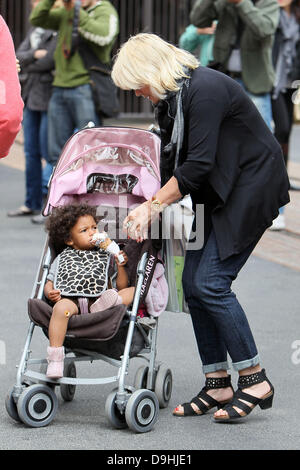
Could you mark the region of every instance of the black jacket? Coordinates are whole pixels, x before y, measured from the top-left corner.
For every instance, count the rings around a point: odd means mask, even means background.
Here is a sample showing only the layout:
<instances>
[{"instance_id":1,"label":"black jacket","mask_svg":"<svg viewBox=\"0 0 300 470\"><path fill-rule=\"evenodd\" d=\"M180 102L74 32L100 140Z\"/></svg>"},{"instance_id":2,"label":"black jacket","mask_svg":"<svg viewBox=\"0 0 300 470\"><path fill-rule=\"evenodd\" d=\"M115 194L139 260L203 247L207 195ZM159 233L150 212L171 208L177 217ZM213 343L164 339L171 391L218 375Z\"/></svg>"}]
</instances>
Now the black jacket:
<instances>
[{"instance_id":1,"label":"black jacket","mask_svg":"<svg viewBox=\"0 0 300 470\"><path fill-rule=\"evenodd\" d=\"M208 204L212 209L212 221L216 236L221 260L241 251L260 237L278 214L278 209L289 202L289 182L280 146L270 131L253 103L238 83L222 73L204 67L200 67L193 72L190 84L183 97L183 106L185 123L184 140L177 169L174 172L182 195L190 194L194 205L198 203ZM170 157L164 153L164 148L170 137L174 121L173 97L168 101L163 100L158 104L157 115L162 134L162 170L166 173L164 166L166 159Z\"/></svg>"},{"instance_id":2,"label":"black jacket","mask_svg":"<svg viewBox=\"0 0 300 470\"><path fill-rule=\"evenodd\" d=\"M30 36L34 28L31 28L17 50L16 55L20 62L21 70L20 78L22 95L23 101L28 108L35 111L46 111L48 107L48 103L52 92L52 84L54 76L54 70L55 66L53 57L56 46L56 33L47 29L42 36L39 44L38 49L46 49L48 52L46 56L40 59L35 59L34 54L35 50L31 48L30 40Z\"/></svg>"}]
</instances>

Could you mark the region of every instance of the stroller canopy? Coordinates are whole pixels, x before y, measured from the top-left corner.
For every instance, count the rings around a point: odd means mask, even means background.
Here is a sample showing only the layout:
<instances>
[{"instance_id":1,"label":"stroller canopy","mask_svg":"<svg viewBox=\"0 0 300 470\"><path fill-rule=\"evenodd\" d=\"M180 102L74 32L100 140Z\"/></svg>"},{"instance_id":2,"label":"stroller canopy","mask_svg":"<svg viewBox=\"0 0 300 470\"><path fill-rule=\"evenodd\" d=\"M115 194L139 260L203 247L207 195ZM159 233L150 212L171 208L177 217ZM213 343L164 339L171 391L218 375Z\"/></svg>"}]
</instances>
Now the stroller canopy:
<instances>
[{"instance_id":1,"label":"stroller canopy","mask_svg":"<svg viewBox=\"0 0 300 470\"><path fill-rule=\"evenodd\" d=\"M96 205L102 204L128 208L152 197L160 187L160 171L159 167L160 151L160 138L147 130L121 127L85 128L73 135L67 142L64 147L50 182L47 202L44 211L44 216L50 213L52 207L78 202Z\"/></svg>"}]
</instances>

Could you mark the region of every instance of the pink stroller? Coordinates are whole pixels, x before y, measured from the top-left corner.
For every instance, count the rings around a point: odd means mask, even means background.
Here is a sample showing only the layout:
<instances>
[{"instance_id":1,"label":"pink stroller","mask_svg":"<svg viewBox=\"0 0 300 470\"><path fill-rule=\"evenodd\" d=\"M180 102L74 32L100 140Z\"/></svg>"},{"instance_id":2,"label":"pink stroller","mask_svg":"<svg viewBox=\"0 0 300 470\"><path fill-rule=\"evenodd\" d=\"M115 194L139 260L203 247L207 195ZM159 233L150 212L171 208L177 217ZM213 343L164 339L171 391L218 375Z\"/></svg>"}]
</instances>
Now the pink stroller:
<instances>
[{"instance_id":1,"label":"pink stroller","mask_svg":"<svg viewBox=\"0 0 300 470\"><path fill-rule=\"evenodd\" d=\"M98 128L84 128L73 135L65 145L50 182L47 201L44 210L44 215L48 215L54 207L68 204L87 203L98 207L99 215L103 215L101 223L111 238L122 244L132 260L128 273L130 281L135 287L135 296L130 309L123 305L117 305L101 312L74 316L70 319L64 345L66 354L64 377L56 380L48 379L45 374L47 359L31 359L30 345L35 327L41 327L46 336L52 309L44 297L44 287L51 262L57 254L46 239L31 297L28 302L28 311L30 323L25 345L18 369L16 382L6 399L6 410L13 419L32 427L47 426L54 418L59 404L54 387L59 387L63 401L73 400L77 384L103 384L117 382L117 386L107 397L105 408L107 418L114 428L128 427L135 432L146 432L151 430L157 420L160 407L167 407L172 392L172 372L167 366L156 361L156 351L158 316L166 307L166 302L156 311L147 316L148 323L141 322L138 312L151 288L157 266L161 266L159 239L146 241L141 244L125 239L120 227L130 208L152 197L160 187L159 157L160 153L160 140L155 134L141 129L108 127ZM100 378L77 378L75 362L80 361L92 362L102 360L119 369L115 376ZM133 386L124 384L131 360L135 356L147 361L136 372Z\"/></svg>"}]
</instances>

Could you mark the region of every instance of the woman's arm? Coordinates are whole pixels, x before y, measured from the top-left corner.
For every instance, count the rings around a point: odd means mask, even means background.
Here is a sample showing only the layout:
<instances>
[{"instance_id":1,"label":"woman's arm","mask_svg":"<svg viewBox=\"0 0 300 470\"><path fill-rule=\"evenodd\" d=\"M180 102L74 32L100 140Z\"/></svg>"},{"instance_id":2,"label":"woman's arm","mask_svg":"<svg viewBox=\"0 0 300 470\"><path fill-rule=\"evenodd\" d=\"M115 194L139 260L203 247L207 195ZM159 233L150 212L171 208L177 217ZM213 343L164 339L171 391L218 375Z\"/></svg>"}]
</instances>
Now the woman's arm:
<instances>
[{"instance_id":1,"label":"woman's arm","mask_svg":"<svg viewBox=\"0 0 300 470\"><path fill-rule=\"evenodd\" d=\"M193 25L189 25L180 37L179 40L179 47L192 53L202 42L204 36L198 33L198 28Z\"/></svg>"}]
</instances>

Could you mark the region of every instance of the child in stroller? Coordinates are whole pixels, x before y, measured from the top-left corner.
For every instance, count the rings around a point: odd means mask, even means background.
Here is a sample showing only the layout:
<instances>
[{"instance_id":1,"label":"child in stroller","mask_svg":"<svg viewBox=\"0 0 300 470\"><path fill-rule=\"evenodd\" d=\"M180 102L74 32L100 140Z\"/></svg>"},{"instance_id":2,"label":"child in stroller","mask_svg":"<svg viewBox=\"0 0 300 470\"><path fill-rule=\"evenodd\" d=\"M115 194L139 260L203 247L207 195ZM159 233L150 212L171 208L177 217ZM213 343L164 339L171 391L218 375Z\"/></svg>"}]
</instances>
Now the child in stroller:
<instances>
[{"instance_id":1,"label":"child in stroller","mask_svg":"<svg viewBox=\"0 0 300 470\"><path fill-rule=\"evenodd\" d=\"M125 260L121 264L115 255L115 260L117 265L116 286L117 290L110 288L106 290L108 283L108 269L110 262L110 255L102 249L96 249L93 237L98 231L96 209L97 208L86 204L63 206L55 209L47 220L46 228L49 233L49 240L59 254L52 263L44 290L45 297L54 305L49 327L49 345L47 349L48 357L48 366L46 375L51 378L58 378L63 377L64 361L64 343L68 322L72 315L101 311L119 304L129 305L133 302L135 287L128 287L128 276L125 268L128 258L125 252L121 252Z\"/></svg>"},{"instance_id":2,"label":"child in stroller","mask_svg":"<svg viewBox=\"0 0 300 470\"><path fill-rule=\"evenodd\" d=\"M45 286L53 260L69 246L64 243L60 246L52 246L54 239L46 238L28 306L29 326L22 354L18 366L16 380L5 400L6 410L11 418L31 427L46 426L53 421L58 409L58 399L54 390L59 390L64 402L73 400L77 386L116 383L116 387L109 394L105 403L105 413L112 426L118 429L128 427L135 432L149 432L157 421L159 409L168 406L172 390L172 374L170 369L157 358L158 317L165 310L169 294L160 255L161 245L159 240L148 239L141 243L127 239L121 231L123 220L131 207L152 197L160 186L159 163L160 139L152 133L141 129L104 127L83 129L73 135L66 144L51 178L47 199L43 214L50 217L58 208L76 204L87 204L98 209L102 216L98 229L109 231L109 236L121 244L128 257L126 266L117 266L118 272L126 271L130 286L134 286L134 298L130 306L120 304L84 315L78 303L80 314L67 317L67 331L63 344L65 351L63 378L53 379L46 376L47 358L32 358L31 343L37 325L49 340L49 324L53 315L53 306L45 296ZM102 361L117 368L117 373L111 376L100 376L93 377L77 376L76 363L93 364L97 361ZM90 299L91 304L113 286L105 283L110 274L104 268L100 293L91 298L81 291L79 295L68 291L68 296ZM135 364L135 359L147 362L137 368L132 385L128 385L127 377L131 363ZM104 256L98 263L108 267L106 252L93 250L76 250L86 255L96 251ZM67 297L65 290L60 288L62 297ZM63 226L62 219L57 219L59 225Z\"/></svg>"}]
</instances>

